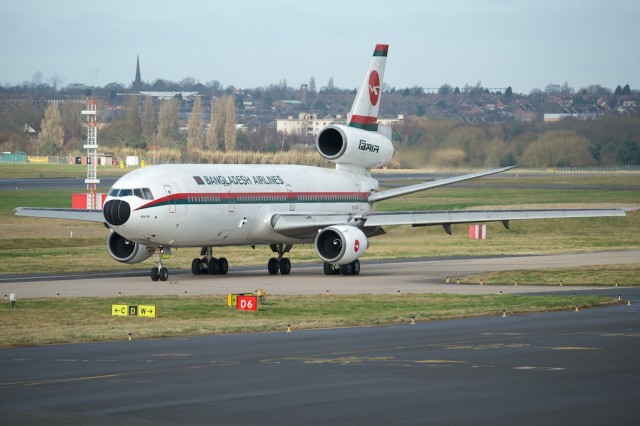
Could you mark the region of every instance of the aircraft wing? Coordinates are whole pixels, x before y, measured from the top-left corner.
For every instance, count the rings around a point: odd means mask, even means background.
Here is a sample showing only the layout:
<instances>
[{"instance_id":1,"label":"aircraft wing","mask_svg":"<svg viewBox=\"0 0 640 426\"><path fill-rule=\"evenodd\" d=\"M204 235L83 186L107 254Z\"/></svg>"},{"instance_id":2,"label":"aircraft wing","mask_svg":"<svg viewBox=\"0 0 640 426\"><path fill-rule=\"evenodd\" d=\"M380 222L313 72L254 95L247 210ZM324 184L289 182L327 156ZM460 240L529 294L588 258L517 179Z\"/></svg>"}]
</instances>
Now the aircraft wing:
<instances>
[{"instance_id":1,"label":"aircraft wing","mask_svg":"<svg viewBox=\"0 0 640 426\"><path fill-rule=\"evenodd\" d=\"M475 210L441 211L392 212L373 212L366 216L364 226L369 227L397 225L427 226L432 225L445 225L478 222L489 222L502 221L508 229L508 220L522 220L545 219L599 217L626 216L625 209L541 209L539 210Z\"/></svg>"},{"instance_id":2,"label":"aircraft wing","mask_svg":"<svg viewBox=\"0 0 640 426\"><path fill-rule=\"evenodd\" d=\"M49 218L75 220L94 222L105 222L102 210L98 209L94 210L88 209L51 208L50 208L20 207L15 208L15 215L20 216Z\"/></svg>"},{"instance_id":3,"label":"aircraft wing","mask_svg":"<svg viewBox=\"0 0 640 426\"><path fill-rule=\"evenodd\" d=\"M385 226L402 225L422 226L443 225L446 231L450 233L450 226L454 224L501 221L505 227L509 229L509 221L518 220L605 217L613 217L626 216L625 209L541 209L539 210L469 210L435 211L393 212L372 212L364 214L329 214L325 215L303 214L280 214L272 216L271 223L275 231L288 236L313 238L320 229L334 225L350 225L363 228L369 236L385 233L381 228Z\"/></svg>"}]
</instances>

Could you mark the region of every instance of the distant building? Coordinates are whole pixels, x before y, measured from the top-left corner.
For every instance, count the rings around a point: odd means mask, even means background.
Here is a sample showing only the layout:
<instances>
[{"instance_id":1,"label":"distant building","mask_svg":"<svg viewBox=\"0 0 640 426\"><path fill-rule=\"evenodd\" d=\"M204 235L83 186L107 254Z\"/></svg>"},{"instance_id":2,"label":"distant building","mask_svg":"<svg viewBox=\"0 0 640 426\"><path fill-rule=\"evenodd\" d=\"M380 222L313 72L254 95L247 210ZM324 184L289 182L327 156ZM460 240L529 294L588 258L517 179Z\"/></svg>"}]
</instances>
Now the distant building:
<instances>
[{"instance_id":1,"label":"distant building","mask_svg":"<svg viewBox=\"0 0 640 426\"><path fill-rule=\"evenodd\" d=\"M143 85L141 78L139 55L137 55L137 62L136 69L135 78L132 84L132 90L137 91L138 91L142 89Z\"/></svg>"},{"instance_id":2,"label":"distant building","mask_svg":"<svg viewBox=\"0 0 640 426\"><path fill-rule=\"evenodd\" d=\"M139 91L138 93L145 96L150 96L157 99L161 101L166 100L172 99L176 97L180 97L184 100L193 101L197 95L198 97L200 92L190 91Z\"/></svg>"},{"instance_id":3,"label":"distant building","mask_svg":"<svg viewBox=\"0 0 640 426\"><path fill-rule=\"evenodd\" d=\"M303 112L298 114L298 118L294 118L290 116L286 119L280 119L276 120L276 129L278 133L304 135L311 135L316 136L320 131L324 127L331 124L345 124L345 118L340 115L336 117L329 115L322 118L318 117L317 113ZM403 115L398 115L397 118L379 118L378 123L383 125L390 126L403 122Z\"/></svg>"},{"instance_id":4,"label":"distant building","mask_svg":"<svg viewBox=\"0 0 640 426\"><path fill-rule=\"evenodd\" d=\"M544 122L556 122L560 121L565 118L572 118L582 120L592 119L597 118L597 113L544 113L543 118Z\"/></svg>"}]
</instances>

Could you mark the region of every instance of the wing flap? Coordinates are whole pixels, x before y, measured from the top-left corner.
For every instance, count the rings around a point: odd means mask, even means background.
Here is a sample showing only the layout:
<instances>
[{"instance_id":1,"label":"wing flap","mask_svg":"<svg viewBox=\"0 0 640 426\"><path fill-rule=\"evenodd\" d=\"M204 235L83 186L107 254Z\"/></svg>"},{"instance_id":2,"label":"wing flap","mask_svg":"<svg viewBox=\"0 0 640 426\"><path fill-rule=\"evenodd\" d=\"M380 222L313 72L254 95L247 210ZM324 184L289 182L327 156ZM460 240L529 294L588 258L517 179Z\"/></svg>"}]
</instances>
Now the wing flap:
<instances>
[{"instance_id":1,"label":"wing flap","mask_svg":"<svg viewBox=\"0 0 640 426\"><path fill-rule=\"evenodd\" d=\"M432 211L410 212L388 212L372 213L367 216L364 226L375 226L406 225L420 226L463 223L542 219L602 217L626 216L624 209L549 209L547 210L496 210L476 211L472 210L466 211Z\"/></svg>"},{"instance_id":2,"label":"wing flap","mask_svg":"<svg viewBox=\"0 0 640 426\"><path fill-rule=\"evenodd\" d=\"M24 207L17 207L15 210L15 216L35 217L61 219L76 220L94 222L105 222L102 210L79 209L57 208L46 208Z\"/></svg>"}]
</instances>

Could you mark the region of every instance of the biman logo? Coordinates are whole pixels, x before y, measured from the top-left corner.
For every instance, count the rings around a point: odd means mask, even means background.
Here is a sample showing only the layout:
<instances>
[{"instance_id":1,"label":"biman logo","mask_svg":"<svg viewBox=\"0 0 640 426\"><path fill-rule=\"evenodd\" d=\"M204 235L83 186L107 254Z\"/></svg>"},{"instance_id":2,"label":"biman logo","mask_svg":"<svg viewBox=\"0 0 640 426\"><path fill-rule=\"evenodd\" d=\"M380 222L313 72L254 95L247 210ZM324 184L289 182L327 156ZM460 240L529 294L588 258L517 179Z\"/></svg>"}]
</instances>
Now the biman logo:
<instances>
[{"instance_id":1,"label":"biman logo","mask_svg":"<svg viewBox=\"0 0 640 426\"><path fill-rule=\"evenodd\" d=\"M379 76L376 70L373 70L369 77L369 93L370 101L373 106L376 106L378 102L380 94L380 83Z\"/></svg>"},{"instance_id":2,"label":"biman logo","mask_svg":"<svg viewBox=\"0 0 640 426\"><path fill-rule=\"evenodd\" d=\"M379 152L379 146L377 145L368 143L364 140L360 140L358 149L368 152L377 153Z\"/></svg>"},{"instance_id":3,"label":"biman logo","mask_svg":"<svg viewBox=\"0 0 640 426\"><path fill-rule=\"evenodd\" d=\"M360 247L360 243L359 240L355 240L354 245L354 251L357 253L358 252Z\"/></svg>"}]
</instances>

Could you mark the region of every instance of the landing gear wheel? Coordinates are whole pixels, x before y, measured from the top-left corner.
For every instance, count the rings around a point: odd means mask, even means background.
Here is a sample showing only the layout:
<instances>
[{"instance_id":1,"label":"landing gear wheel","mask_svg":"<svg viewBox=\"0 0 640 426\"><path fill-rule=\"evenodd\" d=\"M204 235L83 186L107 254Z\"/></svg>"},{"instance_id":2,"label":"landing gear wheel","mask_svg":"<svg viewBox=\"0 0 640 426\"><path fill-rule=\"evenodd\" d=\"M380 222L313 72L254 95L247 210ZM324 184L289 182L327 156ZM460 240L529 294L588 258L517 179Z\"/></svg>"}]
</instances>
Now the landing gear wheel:
<instances>
[{"instance_id":1,"label":"landing gear wheel","mask_svg":"<svg viewBox=\"0 0 640 426\"><path fill-rule=\"evenodd\" d=\"M218 259L219 269L218 273L221 275L226 275L228 271L228 263L227 259L223 257L223 258Z\"/></svg>"},{"instance_id":2,"label":"landing gear wheel","mask_svg":"<svg viewBox=\"0 0 640 426\"><path fill-rule=\"evenodd\" d=\"M165 267L161 267L159 271L159 277L160 281L166 281L168 280L169 274L168 269Z\"/></svg>"},{"instance_id":3,"label":"landing gear wheel","mask_svg":"<svg viewBox=\"0 0 640 426\"><path fill-rule=\"evenodd\" d=\"M211 275L219 275L220 265L218 260L214 258L211 259L207 261L208 273Z\"/></svg>"},{"instance_id":4,"label":"landing gear wheel","mask_svg":"<svg viewBox=\"0 0 640 426\"><path fill-rule=\"evenodd\" d=\"M358 259L357 259L352 262L353 268L353 275L359 275L360 271L360 263Z\"/></svg>"},{"instance_id":5,"label":"landing gear wheel","mask_svg":"<svg viewBox=\"0 0 640 426\"><path fill-rule=\"evenodd\" d=\"M201 270L201 259L196 258L192 260L191 269L193 275L200 275L202 271Z\"/></svg>"},{"instance_id":6,"label":"landing gear wheel","mask_svg":"<svg viewBox=\"0 0 640 426\"><path fill-rule=\"evenodd\" d=\"M268 262L268 271L270 275L277 275L278 271L280 267L278 259L274 258L270 258Z\"/></svg>"},{"instance_id":7,"label":"landing gear wheel","mask_svg":"<svg viewBox=\"0 0 640 426\"><path fill-rule=\"evenodd\" d=\"M359 275L360 271L360 263L357 259L347 264L343 265L340 266L340 272L344 275Z\"/></svg>"},{"instance_id":8,"label":"landing gear wheel","mask_svg":"<svg viewBox=\"0 0 640 426\"><path fill-rule=\"evenodd\" d=\"M159 268L157 267L153 267L150 274L151 280L155 282L159 280L160 277L159 272Z\"/></svg>"},{"instance_id":9,"label":"landing gear wheel","mask_svg":"<svg viewBox=\"0 0 640 426\"><path fill-rule=\"evenodd\" d=\"M339 266L328 263L325 262L323 266L324 274L327 275L335 275L340 273L340 271Z\"/></svg>"},{"instance_id":10,"label":"landing gear wheel","mask_svg":"<svg viewBox=\"0 0 640 426\"><path fill-rule=\"evenodd\" d=\"M290 273L291 269L291 263L289 259L290 258L282 258L279 263L279 269L281 274L283 275L287 275Z\"/></svg>"},{"instance_id":11,"label":"landing gear wheel","mask_svg":"<svg viewBox=\"0 0 640 426\"><path fill-rule=\"evenodd\" d=\"M343 276L344 275L352 275L353 273L353 265L350 263L343 265L340 266L340 270Z\"/></svg>"}]
</instances>

